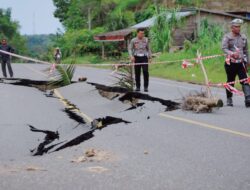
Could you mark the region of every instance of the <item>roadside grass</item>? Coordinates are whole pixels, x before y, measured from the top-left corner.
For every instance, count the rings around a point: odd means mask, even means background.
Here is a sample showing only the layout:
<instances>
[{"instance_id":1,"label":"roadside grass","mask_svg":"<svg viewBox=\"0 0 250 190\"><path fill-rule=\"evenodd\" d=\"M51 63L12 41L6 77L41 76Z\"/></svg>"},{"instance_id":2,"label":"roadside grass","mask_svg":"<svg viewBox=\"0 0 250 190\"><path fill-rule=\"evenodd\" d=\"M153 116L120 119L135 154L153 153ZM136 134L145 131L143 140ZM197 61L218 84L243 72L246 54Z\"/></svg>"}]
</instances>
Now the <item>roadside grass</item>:
<instances>
[{"instance_id":1,"label":"roadside grass","mask_svg":"<svg viewBox=\"0 0 250 190\"><path fill-rule=\"evenodd\" d=\"M91 64L100 63L104 61L98 56L97 56L93 54L88 54L88 55L73 57L75 56L68 57L62 60L62 63L65 64L69 64L73 63L78 64Z\"/></svg>"},{"instance_id":2,"label":"roadside grass","mask_svg":"<svg viewBox=\"0 0 250 190\"><path fill-rule=\"evenodd\" d=\"M158 64L150 66L150 75L152 76L169 79L180 81L184 81L194 83L204 84L204 77L200 66L196 65L193 67L188 67L187 69L183 69L181 65L182 61L175 63L168 63ZM202 61L206 69L207 73L210 83L221 83L226 82L226 75L224 67L225 57L221 56L222 57L218 57ZM188 59L197 57L195 50L189 51L181 51L174 53L166 53L159 56L158 58L154 59L154 62L163 61L171 61ZM203 56L219 55L224 54L220 48L220 44L217 44L200 52L202 53L202 57ZM235 86L240 89L241 89L240 85L238 84ZM191 63L195 63L195 61L191 61Z\"/></svg>"},{"instance_id":3,"label":"roadside grass","mask_svg":"<svg viewBox=\"0 0 250 190\"><path fill-rule=\"evenodd\" d=\"M187 69L183 69L181 65L182 63L181 59L182 60L195 58L197 57L196 53L192 52L188 52L180 51L181 52L163 54L158 58L154 60L155 62L162 61L171 61L180 60L179 62L173 63L168 63L158 64L150 66L150 74L153 76L170 79L182 81L185 81L197 83L204 83L204 77L201 69L199 65L195 65L194 67L188 67ZM226 79L226 77L224 69L224 62L225 58L222 56L223 57L219 57L207 60L203 60L204 65L206 69L208 75L209 81L213 83L224 82ZM204 52L201 56L205 56L221 54L223 52L214 50L214 52ZM195 63L195 61L190 61L191 63Z\"/></svg>"},{"instance_id":4,"label":"roadside grass","mask_svg":"<svg viewBox=\"0 0 250 190\"><path fill-rule=\"evenodd\" d=\"M73 63L78 64L104 64L106 63L113 64L121 62L122 60L127 61L129 61L125 59L128 57L126 52L124 55L122 55L121 59L120 59L113 57L109 57L105 59L102 59L100 55L92 54L87 54L83 56L79 56L75 57L74 56L68 57L62 60L62 63L67 64Z\"/></svg>"}]
</instances>

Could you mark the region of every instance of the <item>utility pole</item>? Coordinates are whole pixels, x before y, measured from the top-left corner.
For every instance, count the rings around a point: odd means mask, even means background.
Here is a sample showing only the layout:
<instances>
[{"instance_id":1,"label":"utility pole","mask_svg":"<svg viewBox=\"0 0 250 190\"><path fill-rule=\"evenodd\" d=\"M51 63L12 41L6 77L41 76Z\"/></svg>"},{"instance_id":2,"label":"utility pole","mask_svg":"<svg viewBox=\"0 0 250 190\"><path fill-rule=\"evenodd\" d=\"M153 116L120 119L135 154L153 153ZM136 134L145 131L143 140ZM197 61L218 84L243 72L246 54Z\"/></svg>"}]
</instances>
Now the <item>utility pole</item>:
<instances>
[{"instance_id":1,"label":"utility pole","mask_svg":"<svg viewBox=\"0 0 250 190\"><path fill-rule=\"evenodd\" d=\"M32 21L32 25L33 29L32 27L33 31L33 35L37 34L36 33L36 17L35 12L33 12Z\"/></svg>"},{"instance_id":2,"label":"utility pole","mask_svg":"<svg viewBox=\"0 0 250 190\"><path fill-rule=\"evenodd\" d=\"M90 31L92 27L91 24L92 24L91 21L91 8L89 6L88 11L88 28Z\"/></svg>"}]
</instances>

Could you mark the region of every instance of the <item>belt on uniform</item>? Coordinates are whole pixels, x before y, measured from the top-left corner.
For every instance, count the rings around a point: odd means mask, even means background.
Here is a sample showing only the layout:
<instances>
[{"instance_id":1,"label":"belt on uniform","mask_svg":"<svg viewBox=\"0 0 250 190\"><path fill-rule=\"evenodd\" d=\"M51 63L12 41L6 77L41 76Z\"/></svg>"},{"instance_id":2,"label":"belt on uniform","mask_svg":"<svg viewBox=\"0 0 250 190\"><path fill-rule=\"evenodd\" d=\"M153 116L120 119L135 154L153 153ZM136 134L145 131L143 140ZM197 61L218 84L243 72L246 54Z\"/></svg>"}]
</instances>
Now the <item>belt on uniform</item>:
<instances>
[{"instance_id":1,"label":"belt on uniform","mask_svg":"<svg viewBox=\"0 0 250 190\"><path fill-rule=\"evenodd\" d=\"M241 63L245 60L241 59L235 59L231 58L230 61L232 63Z\"/></svg>"},{"instance_id":2,"label":"belt on uniform","mask_svg":"<svg viewBox=\"0 0 250 190\"><path fill-rule=\"evenodd\" d=\"M135 56L140 57L147 57L147 55L145 54L135 54Z\"/></svg>"}]
</instances>

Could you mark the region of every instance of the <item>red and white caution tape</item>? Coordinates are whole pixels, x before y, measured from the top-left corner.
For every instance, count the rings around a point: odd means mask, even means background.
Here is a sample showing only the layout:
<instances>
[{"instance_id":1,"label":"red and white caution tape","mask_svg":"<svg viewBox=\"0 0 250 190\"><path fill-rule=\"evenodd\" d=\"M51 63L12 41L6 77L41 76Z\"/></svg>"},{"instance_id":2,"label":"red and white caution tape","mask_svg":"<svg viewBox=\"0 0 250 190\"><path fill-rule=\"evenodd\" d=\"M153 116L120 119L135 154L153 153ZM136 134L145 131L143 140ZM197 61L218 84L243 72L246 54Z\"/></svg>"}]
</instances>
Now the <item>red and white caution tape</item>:
<instances>
[{"instance_id":1,"label":"red and white caution tape","mask_svg":"<svg viewBox=\"0 0 250 190\"><path fill-rule=\"evenodd\" d=\"M241 82L250 83L250 77L247 78L239 80L231 81L233 82L221 83L209 83L209 86L219 86L217 87L224 86L226 84L230 85L234 84L233 85L237 83L243 83Z\"/></svg>"},{"instance_id":2,"label":"red and white caution tape","mask_svg":"<svg viewBox=\"0 0 250 190\"><path fill-rule=\"evenodd\" d=\"M182 68L185 69L187 69L188 67L192 67L196 64L193 64L185 60L183 60L182 64Z\"/></svg>"},{"instance_id":3,"label":"red and white caution tape","mask_svg":"<svg viewBox=\"0 0 250 190\"><path fill-rule=\"evenodd\" d=\"M53 64L45 61L43 61L36 59L34 59L29 57L23 56L16 54L8 52L1 50L0 51L2 53L7 54L11 56L19 58L24 60L31 61L38 63L47 64Z\"/></svg>"},{"instance_id":4,"label":"red and white caution tape","mask_svg":"<svg viewBox=\"0 0 250 190\"><path fill-rule=\"evenodd\" d=\"M235 94L240 95L244 95L243 93L232 86L233 85L239 83L250 83L250 77L247 78L239 80L231 81L233 82L221 83L216 83L218 84L213 83L209 83L209 86L223 87L227 89L229 91Z\"/></svg>"},{"instance_id":5,"label":"red and white caution tape","mask_svg":"<svg viewBox=\"0 0 250 190\"><path fill-rule=\"evenodd\" d=\"M114 64L106 63L108 64L103 63L99 64L77 64L80 66L129 66L142 65L146 65L163 64L174 63L183 62L183 59L179 60L167 61L161 61L149 63L124 63ZM46 61L43 61L36 59L25 56L23 56L13 53L8 52L1 50L0 51L2 53L7 54L12 56L15 57L25 60L34 62L44 64L54 64ZM219 55L207 56L206 56L198 58L185 59L185 61L197 61L198 59L202 60L211 59L222 56L224 56L224 54ZM61 64L59 65L63 65L65 64Z\"/></svg>"},{"instance_id":6,"label":"red and white caution tape","mask_svg":"<svg viewBox=\"0 0 250 190\"><path fill-rule=\"evenodd\" d=\"M50 73L51 74L55 71L56 67L56 65L57 64L53 63L50 68L49 74Z\"/></svg>"},{"instance_id":7,"label":"red and white caution tape","mask_svg":"<svg viewBox=\"0 0 250 190\"><path fill-rule=\"evenodd\" d=\"M229 84L227 83L226 82L223 86L229 91L234 94L242 96L244 95L244 93L238 90Z\"/></svg>"},{"instance_id":8,"label":"red and white caution tape","mask_svg":"<svg viewBox=\"0 0 250 190\"><path fill-rule=\"evenodd\" d=\"M216 55L206 56L202 57L193 59L191 60L197 60L195 61L202 60L213 59L219 57L226 56L223 54L220 54Z\"/></svg>"}]
</instances>

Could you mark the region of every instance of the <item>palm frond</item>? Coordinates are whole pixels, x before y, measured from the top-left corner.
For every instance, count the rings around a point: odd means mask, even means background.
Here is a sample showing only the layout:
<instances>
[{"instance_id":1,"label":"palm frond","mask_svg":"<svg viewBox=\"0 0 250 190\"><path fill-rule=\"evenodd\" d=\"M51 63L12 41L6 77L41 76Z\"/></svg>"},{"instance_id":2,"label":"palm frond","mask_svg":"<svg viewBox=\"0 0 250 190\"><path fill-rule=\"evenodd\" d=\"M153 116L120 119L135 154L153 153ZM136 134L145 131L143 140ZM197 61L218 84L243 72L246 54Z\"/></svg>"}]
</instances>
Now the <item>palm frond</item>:
<instances>
[{"instance_id":1,"label":"palm frond","mask_svg":"<svg viewBox=\"0 0 250 190\"><path fill-rule=\"evenodd\" d=\"M57 86L61 87L63 86L70 85L72 83L72 79L75 71L75 65L73 64L69 64L71 65L57 65L56 68L57 73L54 76L50 82L49 85L59 87Z\"/></svg>"},{"instance_id":2,"label":"palm frond","mask_svg":"<svg viewBox=\"0 0 250 190\"><path fill-rule=\"evenodd\" d=\"M114 76L118 81L115 85L125 88L129 90L133 90L134 83L132 75L132 67L128 66L127 66L120 68L120 71L116 73L116 75Z\"/></svg>"}]
</instances>

